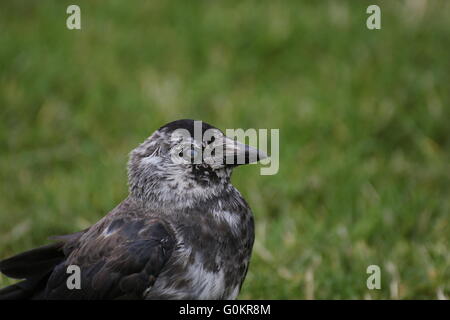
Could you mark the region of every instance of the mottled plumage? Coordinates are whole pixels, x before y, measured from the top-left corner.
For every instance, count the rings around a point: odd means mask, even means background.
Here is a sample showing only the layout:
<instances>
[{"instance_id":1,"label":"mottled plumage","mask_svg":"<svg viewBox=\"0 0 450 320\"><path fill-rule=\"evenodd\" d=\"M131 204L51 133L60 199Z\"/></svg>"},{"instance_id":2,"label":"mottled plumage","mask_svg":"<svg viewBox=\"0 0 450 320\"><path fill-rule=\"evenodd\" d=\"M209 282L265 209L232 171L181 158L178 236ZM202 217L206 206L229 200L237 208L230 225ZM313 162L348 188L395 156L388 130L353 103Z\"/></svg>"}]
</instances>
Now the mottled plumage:
<instances>
[{"instance_id":1,"label":"mottled plumage","mask_svg":"<svg viewBox=\"0 0 450 320\"><path fill-rule=\"evenodd\" d=\"M219 161L230 155L230 151L245 153L246 164L253 155L258 160L266 156L257 150L224 138L221 132L206 123L202 123L202 133L213 130L215 138L199 139L194 136L194 120L179 120L163 126L139 146L131 152L128 166L129 196L102 219L86 230L70 235L55 237L56 243L26 252L0 262L0 271L8 276L25 280L15 285L0 290L0 299L234 299L238 295L248 269L254 238L254 223L250 208L240 194L230 183L232 169L237 164L226 164ZM81 271L81 289L67 289L68 265L78 265ZM193 163L198 150L202 150L215 144L226 145L227 150L224 154L204 153L199 162ZM185 156L189 152L192 161L180 163L173 160L174 153ZM178 129L186 129L191 139L181 141L180 136L176 134ZM182 142L189 148L177 149Z\"/></svg>"}]
</instances>

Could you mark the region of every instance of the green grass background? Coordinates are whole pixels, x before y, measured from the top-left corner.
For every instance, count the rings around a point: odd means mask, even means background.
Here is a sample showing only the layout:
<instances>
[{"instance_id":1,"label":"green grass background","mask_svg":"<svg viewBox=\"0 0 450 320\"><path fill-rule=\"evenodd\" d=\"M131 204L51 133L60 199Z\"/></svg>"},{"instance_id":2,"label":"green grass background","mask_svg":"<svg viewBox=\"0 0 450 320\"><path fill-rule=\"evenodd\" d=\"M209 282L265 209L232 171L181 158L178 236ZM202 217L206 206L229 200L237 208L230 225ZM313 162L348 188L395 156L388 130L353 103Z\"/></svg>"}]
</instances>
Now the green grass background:
<instances>
[{"instance_id":1,"label":"green grass background","mask_svg":"<svg viewBox=\"0 0 450 320\"><path fill-rule=\"evenodd\" d=\"M0 259L47 242L47 236L75 232L97 221L127 195L125 166L128 152L164 123L181 118L198 118L221 128L280 128L280 170L276 176L260 176L258 165L236 169L232 180L253 208L256 221L256 242L249 273L239 298L252 299L426 299L450 297L449 215L450 211L450 111L450 2L437 0L373 1L38 1L13 0L0 2ZM371 31L366 28L366 6L376 3L382 7L382 30ZM66 6L75 3L81 6L82 31L66 29ZM366 289L366 267L373 264L381 266L382 290ZM0 287L12 281L0 276Z\"/></svg>"}]
</instances>

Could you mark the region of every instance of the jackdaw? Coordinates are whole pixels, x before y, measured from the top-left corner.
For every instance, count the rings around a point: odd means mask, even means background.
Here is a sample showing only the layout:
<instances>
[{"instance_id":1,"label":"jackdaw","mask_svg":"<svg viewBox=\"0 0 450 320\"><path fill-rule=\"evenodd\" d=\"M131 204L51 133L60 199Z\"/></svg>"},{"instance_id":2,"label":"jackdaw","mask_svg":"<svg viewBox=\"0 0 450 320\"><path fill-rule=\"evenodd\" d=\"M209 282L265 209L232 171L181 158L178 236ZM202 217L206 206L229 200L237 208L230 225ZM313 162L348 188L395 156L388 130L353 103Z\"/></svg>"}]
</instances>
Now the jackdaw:
<instances>
[{"instance_id":1,"label":"jackdaw","mask_svg":"<svg viewBox=\"0 0 450 320\"><path fill-rule=\"evenodd\" d=\"M230 181L233 168L240 164L252 163L267 157L263 152L227 137L219 130L204 122L191 120L180 120L164 125L130 153L128 168L129 196L99 221L87 229L73 234L54 237L57 242L22 253L0 262L0 270L5 276L23 280L0 290L0 299L235 299L239 293L248 269L254 240L254 221L250 207Z\"/></svg>"}]
</instances>

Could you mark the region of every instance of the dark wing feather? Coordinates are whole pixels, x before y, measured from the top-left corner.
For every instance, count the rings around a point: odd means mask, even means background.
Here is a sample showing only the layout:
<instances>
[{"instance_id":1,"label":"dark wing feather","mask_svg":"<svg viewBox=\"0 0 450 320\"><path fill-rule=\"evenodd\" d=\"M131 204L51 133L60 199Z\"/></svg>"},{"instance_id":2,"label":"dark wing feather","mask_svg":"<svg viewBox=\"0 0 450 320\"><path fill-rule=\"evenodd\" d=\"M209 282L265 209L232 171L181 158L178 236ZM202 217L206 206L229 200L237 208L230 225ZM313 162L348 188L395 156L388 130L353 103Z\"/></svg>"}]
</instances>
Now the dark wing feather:
<instances>
[{"instance_id":1,"label":"dark wing feather","mask_svg":"<svg viewBox=\"0 0 450 320\"><path fill-rule=\"evenodd\" d=\"M17 279L25 279L37 274L41 274L48 270L56 264L64 259L64 255L60 248L62 247L61 243L56 243L37 248L31 250L1 261L0 264L0 269L2 273L9 277Z\"/></svg>"},{"instance_id":2,"label":"dark wing feather","mask_svg":"<svg viewBox=\"0 0 450 320\"><path fill-rule=\"evenodd\" d=\"M175 238L171 230L163 221L156 219L150 220L142 218L127 217L109 218L91 229L80 241L77 247L73 248L66 261L57 266L50 277L47 284L47 298L52 299L142 299L144 291L152 285L170 257L175 244ZM81 275L81 289L68 290L66 283L67 279L70 274L66 273L68 265L76 265L80 267Z\"/></svg>"},{"instance_id":3,"label":"dark wing feather","mask_svg":"<svg viewBox=\"0 0 450 320\"><path fill-rule=\"evenodd\" d=\"M24 280L8 287L0 289L0 300L13 299L34 299L41 296L45 288L48 277L56 266L65 260L65 250L78 241L78 240L85 231L64 236L60 242L36 248L19 254L7 259L0 261L0 272L9 277Z\"/></svg>"}]
</instances>

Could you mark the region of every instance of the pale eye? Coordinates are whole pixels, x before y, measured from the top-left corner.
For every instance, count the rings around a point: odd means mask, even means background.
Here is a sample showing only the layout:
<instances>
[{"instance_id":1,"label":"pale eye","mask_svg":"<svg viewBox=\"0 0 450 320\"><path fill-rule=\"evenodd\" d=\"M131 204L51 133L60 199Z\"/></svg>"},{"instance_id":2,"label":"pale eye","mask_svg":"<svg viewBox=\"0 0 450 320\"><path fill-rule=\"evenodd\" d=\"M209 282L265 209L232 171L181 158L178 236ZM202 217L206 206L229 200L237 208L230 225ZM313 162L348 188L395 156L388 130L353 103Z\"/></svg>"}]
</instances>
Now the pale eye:
<instances>
[{"instance_id":1,"label":"pale eye","mask_svg":"<svg viewBox=\"0 0 450 320\"><path fill-rule=\"evenodd\" d=\"M196 163L197 161L201 161L201 149L198 148L193 145L186 145L184 146L179 146L173 149L175 152L175 157L179 160L175 160L175 163L176 162L180 161L186 163Z\"/></svg>"},{"instance_id":2,"label":"pale eye","mask_svg":"<svg viewBox=\"0 0 450 320\"><path fill-rule=\"evenodd\" d=\"M197 150L193 149L190 150L190 155L191 159L195 159L196 158L198 154Z\"/></svg>"}]
</instances>

